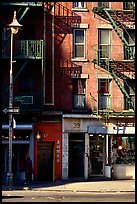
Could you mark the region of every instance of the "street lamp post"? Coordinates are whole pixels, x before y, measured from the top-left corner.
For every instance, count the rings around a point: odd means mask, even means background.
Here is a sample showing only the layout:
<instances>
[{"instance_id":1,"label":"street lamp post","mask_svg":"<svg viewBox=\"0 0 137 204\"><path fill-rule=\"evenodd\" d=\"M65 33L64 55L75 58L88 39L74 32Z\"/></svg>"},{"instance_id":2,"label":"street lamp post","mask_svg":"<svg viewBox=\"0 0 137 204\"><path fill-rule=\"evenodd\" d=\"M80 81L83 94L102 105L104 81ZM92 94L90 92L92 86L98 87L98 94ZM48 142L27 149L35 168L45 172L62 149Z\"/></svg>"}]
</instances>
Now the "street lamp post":
<instances>
[{"instance_id":1,"label":"street lamp post","mask_svg":"<svg viewBox=\"0 0 137 204\"><path fill-rule=\"evenodd\" d=\"M16 18L16 11L14 11L14 14L12 23L8 25L8 29L12 30L11 31L11 48L10 69L10 79L9 96L9 109L11 108L12 110L13 106L13 75L12 70L13 58L12 60L13 54L13 34L16 34L18 32L19 28L23 27L21 26L23 25L19 24ZM13 179L12 166L12 145L13 129L13 114L11 111L9 114L9 158L8 165L9 163L7 177L9 186L12 187L13 183Z\"/></svg>"}]
</instances>

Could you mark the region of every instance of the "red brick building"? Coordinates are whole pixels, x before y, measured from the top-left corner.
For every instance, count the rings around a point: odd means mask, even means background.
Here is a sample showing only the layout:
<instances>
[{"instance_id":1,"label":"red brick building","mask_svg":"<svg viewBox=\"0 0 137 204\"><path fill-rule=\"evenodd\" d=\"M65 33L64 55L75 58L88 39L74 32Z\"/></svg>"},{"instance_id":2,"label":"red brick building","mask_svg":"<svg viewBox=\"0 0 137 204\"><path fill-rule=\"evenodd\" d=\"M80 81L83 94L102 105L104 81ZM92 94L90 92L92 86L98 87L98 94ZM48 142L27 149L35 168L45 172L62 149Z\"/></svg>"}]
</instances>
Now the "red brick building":
<instances>
[{"instance_id":1,"label":"red brick building","mask_svg":"<svg viewBox=\"0 0 137 204\"><path fill-rule=\"evenodd\" d=\"M14 11L16 10L19 23L23 25L23 29L19 31L17 35L14 35L14 50L13 55L16 62L13 69L14 83L14 107L20 107L20 114L14 116L17 124L14 130L14 140L13 138L14 154L13 161L17 161L13 166L18 170L12 172L19 178L23 177L23 161L26 153L32 157L34 170L34 179L39 180L52 180L74 178L79 178L90 179L90 176L94 176L111 177L111 168L113 164L114 178L134 178L135 146L135 123L134 119L135 97L135 67L134 63L135 55L135 7L134 2L50 2L41 3L26 2L14 3L3 3L2 6L5 11L2 17L3 31L3 44L2 61L3 87L2 91L3 97L2 105L3 109L7 107L9 98L8 94L10 49L10 32L5 29L5 26L11 22ZM8 115L3 113L3 173L7 174L8 143ZM126 173L122 175L118 174L122 168ZM43 167L45 170L41 176L40 171ZM51 158L51 162L46 158ZM23 151L19 151L22 147Z\"/></svg>"}]
</instances>

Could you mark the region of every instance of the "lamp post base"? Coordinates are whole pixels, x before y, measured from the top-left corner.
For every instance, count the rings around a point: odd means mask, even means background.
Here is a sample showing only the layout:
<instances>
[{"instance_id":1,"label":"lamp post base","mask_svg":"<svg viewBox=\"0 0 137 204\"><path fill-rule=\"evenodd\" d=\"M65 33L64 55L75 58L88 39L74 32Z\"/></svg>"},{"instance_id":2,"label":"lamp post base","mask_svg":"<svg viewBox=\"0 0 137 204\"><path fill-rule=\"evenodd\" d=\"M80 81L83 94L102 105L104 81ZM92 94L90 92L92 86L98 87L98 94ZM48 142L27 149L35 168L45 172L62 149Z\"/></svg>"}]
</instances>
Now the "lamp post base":
<instances>
[{"instance_id":1,"label":"lamp post base","mask_svg":"<svg viewBox=\"0 0 137 204\"><path fill-rule=\"evenodd\" d=\"M9 187L9 189L12 189L13 185L13 173L7 173L7 184Z\"/></svg>"}]
</instances>

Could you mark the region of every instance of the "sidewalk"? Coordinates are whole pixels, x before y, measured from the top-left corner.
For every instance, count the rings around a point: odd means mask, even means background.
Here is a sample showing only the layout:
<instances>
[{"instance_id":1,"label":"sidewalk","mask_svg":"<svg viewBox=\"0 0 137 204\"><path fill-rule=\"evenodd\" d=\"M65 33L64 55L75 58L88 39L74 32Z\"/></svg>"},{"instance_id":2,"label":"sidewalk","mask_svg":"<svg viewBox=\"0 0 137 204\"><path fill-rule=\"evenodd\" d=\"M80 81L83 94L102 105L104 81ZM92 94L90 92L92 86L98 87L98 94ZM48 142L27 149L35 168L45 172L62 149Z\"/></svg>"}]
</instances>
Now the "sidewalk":
<instances>
[{"instance_id":1,"label":"sidewalk","mask_svg":"<svg viewBox=\"0 0 137 204\"><path fill-rule=\"evenodd\" d=\"M111 181L77 181L73 182L67 181L63 181L45 182L35 182L28 186L23 185L13 186L12 190L22 190L41 191L61 191L88 192L129 192L135 192L135 180L115 180ZM6 186L2 186L2 191L8 191L10 187Z\"/></svg>"}]
</instances>

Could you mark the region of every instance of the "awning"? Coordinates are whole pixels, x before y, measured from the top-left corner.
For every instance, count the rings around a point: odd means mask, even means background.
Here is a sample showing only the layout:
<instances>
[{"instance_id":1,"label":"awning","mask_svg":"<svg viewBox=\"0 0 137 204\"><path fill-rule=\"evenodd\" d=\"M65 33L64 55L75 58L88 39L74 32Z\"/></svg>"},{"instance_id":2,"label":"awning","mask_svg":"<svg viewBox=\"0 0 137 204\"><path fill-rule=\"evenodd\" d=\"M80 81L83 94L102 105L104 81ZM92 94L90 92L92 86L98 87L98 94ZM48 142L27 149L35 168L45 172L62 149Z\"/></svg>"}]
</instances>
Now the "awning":
<instances>
[{"instance_id":1,"label":"awning","mask_svg":"<svg viewBox=\"0 0 137 204\"><path fill-rule=\"evenodd\" d=\"M135 127L131 126L131 127L129 126L127 127L128 126L124 127L125 126L121 127L113 125L103 126L105 125L100 126L96 125L98 126L90 126L92 125L88 126L87 132L90 134L135 134Z\"/></svg>"},{"instance_id":2,"label":"awning","mask_svg":"<svg viewBox=\"0 0 137 204\"><path fill-rule=\"evenodd\" d=\"M30 124L17 124L15 129L24 130L32 130L32 123L28 123ZM9 129L9 125L7 124L3 124L2 127L2 129Z\"/></svg>"},{"instance_id":3,"label":"awning","mask_svg":"<svg viewBox=\"0 0 137 204\"><path fill-rule=\"evenodd\" d=\"M96 125L98 126L88 126L88 133L91 134L113 134L114 130L113 131L113 126L112 125L110 126L103 126L105 125L100 126Z\"/></svg>"}]
</instances>

